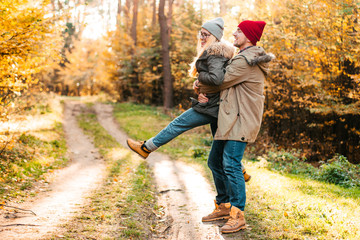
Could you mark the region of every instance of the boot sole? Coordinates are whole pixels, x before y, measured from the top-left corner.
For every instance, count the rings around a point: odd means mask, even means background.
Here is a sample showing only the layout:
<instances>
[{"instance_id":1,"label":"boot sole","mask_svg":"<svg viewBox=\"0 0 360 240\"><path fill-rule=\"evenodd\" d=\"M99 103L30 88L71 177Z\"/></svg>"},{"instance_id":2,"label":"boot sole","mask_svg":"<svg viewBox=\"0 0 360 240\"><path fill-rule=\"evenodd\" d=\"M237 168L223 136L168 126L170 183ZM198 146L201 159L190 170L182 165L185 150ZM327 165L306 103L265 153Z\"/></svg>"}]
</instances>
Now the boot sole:
<instances>
[{"instance_id":1,"label":"boot sole","mask_svg":"<svg viewBox=\"0 0 360 240\"><path fill-rule=\"evenodd\" d=\"M230 230L221 230L221 232L226 234L227 233L234 233L239 231L243 229L246 229L246 225L243 225L238 228Z\"/></svg>"},{"instance_id":2,"label":"boot sole","mask_svg":"<svg viewBox=\"0 0 360 240\"><path fill-rule=\"evenodd\" d=\"M128 141L125 142L127 142L127 146L134 152L138 154L138 155L144 159L148 158L146 157L148 156L145 157L140 154L136 151L129 145Z\"/></svg>"},{"instance_id":3,"label":"boot sole","mask_svg":"<svg viewBox=\"0 0 360 240\"><path fill-rule=\"evenodd\" d=\"M225 217L220 217L206 220L202 220L202 222L210 222L220 220L228 219L231 217L229 216L223 216Z\"/></svg>"}]
</instances>

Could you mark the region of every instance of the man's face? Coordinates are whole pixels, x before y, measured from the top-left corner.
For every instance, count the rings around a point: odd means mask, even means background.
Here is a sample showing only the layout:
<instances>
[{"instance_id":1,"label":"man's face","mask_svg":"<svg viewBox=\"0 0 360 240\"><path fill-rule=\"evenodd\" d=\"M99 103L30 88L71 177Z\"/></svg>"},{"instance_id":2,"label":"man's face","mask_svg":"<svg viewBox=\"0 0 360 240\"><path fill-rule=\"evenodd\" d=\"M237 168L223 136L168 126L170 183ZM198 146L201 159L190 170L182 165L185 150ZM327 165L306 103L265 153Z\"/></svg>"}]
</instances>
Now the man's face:
<instances>
[{"instance_id":1,"label":"man's face","mask_svg":"<svg viewBox=\"0 0 360 240\"><path fill-rule=\"evenodd\" d=\"M242 49L245 44L249 41L241 30L240 28L236 28L238 29L233 33L234 39L233 45L236 47Z\"/></svg>"}]
</instances>

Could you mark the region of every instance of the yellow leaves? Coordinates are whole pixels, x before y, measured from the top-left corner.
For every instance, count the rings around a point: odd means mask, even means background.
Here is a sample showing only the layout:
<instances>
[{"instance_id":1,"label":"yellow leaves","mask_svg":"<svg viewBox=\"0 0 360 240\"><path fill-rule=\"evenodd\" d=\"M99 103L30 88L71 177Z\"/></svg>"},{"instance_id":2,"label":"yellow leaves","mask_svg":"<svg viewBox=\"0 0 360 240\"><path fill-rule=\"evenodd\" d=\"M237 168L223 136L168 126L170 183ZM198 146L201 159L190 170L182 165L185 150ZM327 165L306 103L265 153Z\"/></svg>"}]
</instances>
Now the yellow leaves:
<instances>
[{"instance_id":1,"label":"yellow leaves","mask_svg":"<svg viewBox=\"0 0 360 240\"><path fill-rule=\"evenodd\" d=\"M33 1L8 0L0 1L0 8L6 12L6 18L0 18L0 23L1 27L0 34L0 84L4 91L12 91L19 96L22 90L27 88L29 84L37 83L37 79L33 79L33 75L37 73L42 69L47 66L47 62L54 56L59 55L59 49L63 46L60 43L61 27L55 27L55 23L52 19L44 20L48 10L44 5L48 1L36 1L35 5Z\"/></svg>"},{"instance_id":2,"label":"yellow leaves","mask_svg":"<svg viewBox=\"0 0 360 240\"><path fill-rule=\"evenodd\" d=\"M287 212L285 210L283 214L284 216L284 217L288 218L289 216Z\"/></svg>"},{"instance_id":3,"label":"yellow leaves","mask_svg":"<svg viewBox=\"0 0 360 240\"><path fill-rule=\"evenodd\" d=\"M285 41L285 46L289 48L293 47L293 43L292 45L289 41Z\"/></svg>"}]
</instances>

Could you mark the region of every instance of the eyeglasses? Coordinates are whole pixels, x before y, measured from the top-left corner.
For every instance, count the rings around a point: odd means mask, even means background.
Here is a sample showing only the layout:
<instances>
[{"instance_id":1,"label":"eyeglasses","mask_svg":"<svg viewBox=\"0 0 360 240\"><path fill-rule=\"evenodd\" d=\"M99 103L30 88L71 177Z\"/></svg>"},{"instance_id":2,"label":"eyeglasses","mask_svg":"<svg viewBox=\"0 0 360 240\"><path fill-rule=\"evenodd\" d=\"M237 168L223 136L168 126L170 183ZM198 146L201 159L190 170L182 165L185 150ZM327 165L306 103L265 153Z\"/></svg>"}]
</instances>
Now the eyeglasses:
<instances>
[{"instance_id":1,"label":"eyeglasses","mask_svg":"<svg viewBox=\"0 0 360 240\"><path fill-rule=\"evenodd\" d=\"M198 33L198 38L202 39L206 39L206 38L210 37L211 34L206 33L201 31L200 31Z\"/></svg>"}]
</instances>

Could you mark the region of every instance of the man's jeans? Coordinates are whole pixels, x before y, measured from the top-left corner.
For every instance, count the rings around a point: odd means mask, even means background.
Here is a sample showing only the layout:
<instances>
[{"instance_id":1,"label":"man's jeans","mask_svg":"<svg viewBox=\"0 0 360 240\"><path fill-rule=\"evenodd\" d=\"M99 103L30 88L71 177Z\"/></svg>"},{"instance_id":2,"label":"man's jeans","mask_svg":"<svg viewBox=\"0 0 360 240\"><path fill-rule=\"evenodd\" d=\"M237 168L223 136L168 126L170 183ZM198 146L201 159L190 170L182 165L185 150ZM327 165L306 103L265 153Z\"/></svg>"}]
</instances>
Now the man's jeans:
<instances>
[{"instance_id":1,"label":"man's jeans","mask_svg":"<svg viewBox=\"0 0 360 240\"><path fill-rule=\"evenodd\" d=\"M230 202L232 206L234 206L244 211L245 207L246 197L245 184L244 177L242 171L242 163L241 163L244 151L247 143L238 141L228 140L214 140L213 142L208 160L208 165L212 172L217 193L216 200L218 204Z\"/></svg>"},{"instance_id":2,"label":"man's jeans","mask_svg":"<svg viewBox=\"0 0 360 240\"><path fill-rule=\"evenodd\" d=\"M192 107L186 111L176 118L170 123L154 137L146 141L145 145L150 151L154 151L161 146L167 143L181 134L186 131L199 126L205 125L211 123L211 129L213 137L217 128L217 118L212 117L208 115L196 112Z\"/></svg>"}]
</instances>

